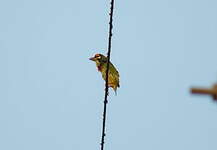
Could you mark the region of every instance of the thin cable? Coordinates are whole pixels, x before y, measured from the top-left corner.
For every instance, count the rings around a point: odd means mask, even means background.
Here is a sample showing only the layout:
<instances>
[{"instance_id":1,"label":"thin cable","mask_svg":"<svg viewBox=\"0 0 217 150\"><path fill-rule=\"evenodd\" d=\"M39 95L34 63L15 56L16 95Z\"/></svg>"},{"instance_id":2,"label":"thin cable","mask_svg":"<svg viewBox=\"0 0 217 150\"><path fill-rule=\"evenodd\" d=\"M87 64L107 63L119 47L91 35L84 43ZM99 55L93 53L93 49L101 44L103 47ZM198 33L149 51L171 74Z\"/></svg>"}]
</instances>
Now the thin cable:
<instances>
[{"instance_id":1,"label":"thin cable","mask_svg":"<svg viewBox=\"0 0 217 150\"><path fill-rule=\"evenodd\" d=\"M108 99L107 101L108 93L108 81L109 65L110 60L111 46L112 31L113 25L112 26L113 18L113 12L114 4L114 0L111 0L111 4L110 11L109 16L110 14L109 27L109 37L108 46L107 61L106 77L105 92L104 103L103 118L102 134L101 141L101 150L104 150L104 141L106 134L105 134L106 118L106 114Z\"/></svg>"}]
</instances>

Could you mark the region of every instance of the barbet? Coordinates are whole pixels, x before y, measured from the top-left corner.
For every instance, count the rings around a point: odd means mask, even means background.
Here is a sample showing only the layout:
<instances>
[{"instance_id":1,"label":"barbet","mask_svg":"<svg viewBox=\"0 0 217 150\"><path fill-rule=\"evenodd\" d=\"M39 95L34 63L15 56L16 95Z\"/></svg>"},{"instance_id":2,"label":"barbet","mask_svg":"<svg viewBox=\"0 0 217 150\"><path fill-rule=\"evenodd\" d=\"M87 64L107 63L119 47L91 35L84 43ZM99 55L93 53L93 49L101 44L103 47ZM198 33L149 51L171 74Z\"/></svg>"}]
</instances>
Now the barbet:
<instances>
[{"instance_id":1,"label":"barbet","mask_svg":"<svg viewBox=\"0 0 217 150\"><path fill-rule=\"evenodd\" d=\"M117 88L120 87L119 82L119 73L112 63L110 62L109 63L108 83L108 86L113 88L113 89L115 92L116 95ZM90 58L89 59L95 62L98 70L99 71L103 74L102 75L103 79L106 80L106 76L107 62L107 57L103 56L105 55L99 54L95 54L95 56Z\"/></svg>"}]
</instances>

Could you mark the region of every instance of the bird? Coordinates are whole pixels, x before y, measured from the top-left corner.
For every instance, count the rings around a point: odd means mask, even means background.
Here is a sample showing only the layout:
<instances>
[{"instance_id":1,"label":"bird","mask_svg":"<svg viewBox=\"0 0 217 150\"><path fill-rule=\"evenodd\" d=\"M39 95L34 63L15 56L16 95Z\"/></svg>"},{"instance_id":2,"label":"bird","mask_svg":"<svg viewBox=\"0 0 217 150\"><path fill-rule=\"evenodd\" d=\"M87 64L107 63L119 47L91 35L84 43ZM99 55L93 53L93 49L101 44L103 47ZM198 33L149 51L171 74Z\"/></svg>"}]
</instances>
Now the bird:
<instances>
[{"instance_id":1,"label":"bird","mask_svg":"<svg viewBox=\"0 0 217 150\"><path fill-rule=\"evenodd\" d=\"M120 86L119 79L119 73L115 67L111 62L109 62L109 66L108 81L108 87L114 88L112 89L115 91L115 95L117 95L117 88L121 87ZM94 61L96 64L98 71L101 72L102 76L102 77L106 82L106 78L107 62L108 58L102 54L95 54L94 57L89 58L89 60Z\"/></svg>"}]
</instances>

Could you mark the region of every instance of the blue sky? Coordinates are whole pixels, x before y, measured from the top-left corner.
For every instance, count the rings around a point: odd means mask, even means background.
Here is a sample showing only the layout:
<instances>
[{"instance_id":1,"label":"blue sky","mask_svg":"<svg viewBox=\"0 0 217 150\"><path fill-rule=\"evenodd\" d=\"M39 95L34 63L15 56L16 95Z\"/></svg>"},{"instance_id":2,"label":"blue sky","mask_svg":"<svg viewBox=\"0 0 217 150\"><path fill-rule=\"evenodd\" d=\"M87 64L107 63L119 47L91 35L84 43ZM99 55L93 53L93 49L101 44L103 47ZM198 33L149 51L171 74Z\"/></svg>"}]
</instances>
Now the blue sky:
<instances>
[{"instance_id":1,"label":"blue sky","mask_svg":"<svg viewBox=\"0 0 217 150\"><path fill-rule=\"evenodd\" d=\"M0 65L1 69L0 82L0 149L5 150L70 150L99 149L100 143L102 114L104 90L104 83L99 72L96 71L95 64L87 59L97 53L106 54L108 38L108 20L109 2L100 0L92 1L82 0L78 1L68 0L57 1L45 0L32 1L26 0L9 0L0 2ZM202 96L192 96L189 92L189 88L193 86L201 86L208 87L217 81L217 50L217 0L157 0L151 1L139 0L135 1L115 1L114 24L111 59L120 72L121 80L121 86L116 97L111 89L109 99L106 144L106 149L121 149L130 150L134 149L163 150L216 150L217 126L217 104L212 101L210 97Z\"/></svg>"}]
</instances>

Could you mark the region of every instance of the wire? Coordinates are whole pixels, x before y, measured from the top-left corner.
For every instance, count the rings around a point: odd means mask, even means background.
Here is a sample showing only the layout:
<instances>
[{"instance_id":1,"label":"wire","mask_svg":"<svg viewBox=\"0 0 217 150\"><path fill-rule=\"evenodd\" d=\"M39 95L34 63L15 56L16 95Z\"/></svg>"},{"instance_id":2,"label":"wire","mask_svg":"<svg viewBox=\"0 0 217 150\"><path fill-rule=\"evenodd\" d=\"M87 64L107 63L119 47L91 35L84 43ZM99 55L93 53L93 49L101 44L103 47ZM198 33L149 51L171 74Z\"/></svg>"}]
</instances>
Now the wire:
<instances>
[{"instance_id":1,"label":"wire","mask_svg":"<svg viewBox=\"0 0 217 150\"><path fill-rule=\"evenodd\" d=\"M110 59L111 49L111 45L112 33L113 23L112 25L113 19L113 14L114 4L114 0L111 0L111 4L110 11L109 16L110 14L109 25L109 38L108 45L107 60L106 78L105 89L104 105L103 114L103 123L102 130L101 145L101 150L104 150L104 143L106 142L104 142L106 134L105 132L106 124L106 115L107 107L108 99L107 101L108 95L108 81L109 65Z\"/></svg>"}]
</instances>

